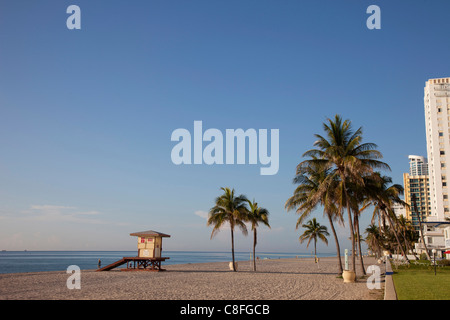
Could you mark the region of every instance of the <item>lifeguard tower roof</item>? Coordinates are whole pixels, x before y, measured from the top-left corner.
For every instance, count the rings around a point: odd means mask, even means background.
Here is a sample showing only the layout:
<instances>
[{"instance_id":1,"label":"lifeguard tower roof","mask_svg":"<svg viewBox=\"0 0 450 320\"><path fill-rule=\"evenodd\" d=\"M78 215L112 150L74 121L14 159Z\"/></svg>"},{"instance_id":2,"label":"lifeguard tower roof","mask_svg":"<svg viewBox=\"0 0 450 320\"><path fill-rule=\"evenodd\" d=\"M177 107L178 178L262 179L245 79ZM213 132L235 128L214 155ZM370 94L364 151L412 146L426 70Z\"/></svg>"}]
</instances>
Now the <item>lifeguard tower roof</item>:
<instances>
[{"instance_id":1,"label":"lifeguard tower roof","mask_svg":"<svg viewBox=\"0 0 450 320\"><path fill-rule=\"evenodd\" d=\"M130 236L147 237L169 237L171 236L163 233L151 230L146 230L148 231L144 231L132 233L131 232Z\"/></svg>"}]
</instances>

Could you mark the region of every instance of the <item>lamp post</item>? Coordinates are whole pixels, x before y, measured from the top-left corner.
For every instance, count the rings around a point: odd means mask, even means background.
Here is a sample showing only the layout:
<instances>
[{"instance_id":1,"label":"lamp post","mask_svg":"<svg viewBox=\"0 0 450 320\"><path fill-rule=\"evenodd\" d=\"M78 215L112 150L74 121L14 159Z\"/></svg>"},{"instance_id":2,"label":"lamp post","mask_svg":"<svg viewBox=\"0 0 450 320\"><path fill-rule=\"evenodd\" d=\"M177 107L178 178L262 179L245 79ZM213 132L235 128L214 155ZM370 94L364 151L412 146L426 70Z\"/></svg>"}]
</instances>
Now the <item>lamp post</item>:
<instances>
[{"instance_id":1,"label":"lamp post","mask_svg":"<svg viewBox=\"0 0 450 320\"><path fill-rule=\"evenodd\" d=\"M432 249L433 256L434 262L434 271L436 277L436 259L435 255L436 253L436 249Z\"/></svg>"}]
</instances>

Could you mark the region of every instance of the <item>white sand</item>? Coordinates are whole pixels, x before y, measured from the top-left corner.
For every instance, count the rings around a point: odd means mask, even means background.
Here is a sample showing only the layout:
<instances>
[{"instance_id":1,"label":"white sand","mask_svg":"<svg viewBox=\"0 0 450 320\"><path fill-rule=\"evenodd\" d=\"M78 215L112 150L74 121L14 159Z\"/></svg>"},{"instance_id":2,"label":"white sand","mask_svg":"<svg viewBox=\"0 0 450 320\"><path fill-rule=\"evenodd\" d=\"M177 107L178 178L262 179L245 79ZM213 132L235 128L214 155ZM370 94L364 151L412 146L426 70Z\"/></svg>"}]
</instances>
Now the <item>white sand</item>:
<instances>
[{"instance_id":1,"label":"white sand","mask_svg":"<svg viewBox=\"0 0 450 320\"><path fill-rule=\"evenodd\" d=\"M160 272L147 272L143 271L123 272L118 269L109 271L97 272L93 270L81 271L81 289L68 289L66 283L70 275L63 271L55 272L0 274L0 299L31 300L35 299L46 300L69 300L73 299L112 300L116 299L127 300L141 299L152 300L158 299L167 300L173 299L178 300L303 300L371 300L382 299L383 290L368 290L365 279L360 279L355 283L345 283L337 274L337 258L321 258L318 266L313 259L291 259L257 260L257 271L253 273L250 261L239 261L239 272L230 271L227 262L175 265L162 265L168 271ZM365 267L377 263L371 258L365 258ZM360 268L357 264L357 277L361 276ZM380 268L384 273L384 267Z\"/></svg>"}]
</instances>

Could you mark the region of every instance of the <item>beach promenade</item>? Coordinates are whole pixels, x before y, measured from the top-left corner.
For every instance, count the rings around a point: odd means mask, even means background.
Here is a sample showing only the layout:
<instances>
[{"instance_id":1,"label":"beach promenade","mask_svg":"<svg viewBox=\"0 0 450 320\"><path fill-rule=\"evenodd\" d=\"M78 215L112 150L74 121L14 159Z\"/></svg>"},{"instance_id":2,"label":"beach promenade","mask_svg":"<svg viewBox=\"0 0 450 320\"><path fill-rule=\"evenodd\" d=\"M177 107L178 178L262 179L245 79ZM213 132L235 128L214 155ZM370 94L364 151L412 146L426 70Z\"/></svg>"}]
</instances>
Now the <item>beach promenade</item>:
<instances>
[{"instance_id":1,"label":"beach promenade","mask_svg":"<svg viewBox=\"0 0 450 320\"><path fill-rule=\"evenodd\" d=\"M311 257L301 259L270 259L257 261L257 272L251 271L251 261L239 261L239 272L233 272L228 269L228 262L175 265L166 265L166 272L147 272L143 271L125 272L118 270L99 272L93 270L81 271L81 289L68 289L66 283L70 275L63 271L53 272L9 274L0 274L0 299L31 300L70 300L74 299L107 300L119 299L124 300L231 300L373 300L382 299L383 294L382 290L369 290L366 285L366 280L362 279L355 283L345 283L337 275L336 258L321 258L318 266ZM377 263L371 258L365 258L365 267ZM357 277L361 270L357 267Z\"/></svg>"}]
</instances>

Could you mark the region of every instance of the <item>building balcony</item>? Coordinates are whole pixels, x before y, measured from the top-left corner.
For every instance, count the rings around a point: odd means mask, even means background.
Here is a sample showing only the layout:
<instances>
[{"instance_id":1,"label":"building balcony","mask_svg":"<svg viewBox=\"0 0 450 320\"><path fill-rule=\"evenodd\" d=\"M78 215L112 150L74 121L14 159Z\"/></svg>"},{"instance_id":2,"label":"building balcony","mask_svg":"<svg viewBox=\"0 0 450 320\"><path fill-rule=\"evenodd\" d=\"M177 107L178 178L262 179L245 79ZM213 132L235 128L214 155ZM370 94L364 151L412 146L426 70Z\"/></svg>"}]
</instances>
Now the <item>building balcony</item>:
<instances>
[{"instance_id":1,"label":"building balcony","mask_svg":"<svg viewBox=\"0 0 450 320\"><path fill-rule=\"evenodd\" d=\"M424 233L423 233L425 237L443 237L444 235L442 231L438 230L439 231L424 231Z\"/></svg>"},{"instance_id":2,"label":"building balcony","mask_svg":"<svg viewBox=\"0 0 450 320\"><path fill-rule=\"evenodd\" d=\"M428 244L427 245L427 249L430 250L434 249L439 250L444 250L445 248L445 246L444 245ZM425 246L421 243L416 243L415 245L415 249L418 250L425 250Z\"/></svg>"}]
</instances>

